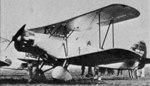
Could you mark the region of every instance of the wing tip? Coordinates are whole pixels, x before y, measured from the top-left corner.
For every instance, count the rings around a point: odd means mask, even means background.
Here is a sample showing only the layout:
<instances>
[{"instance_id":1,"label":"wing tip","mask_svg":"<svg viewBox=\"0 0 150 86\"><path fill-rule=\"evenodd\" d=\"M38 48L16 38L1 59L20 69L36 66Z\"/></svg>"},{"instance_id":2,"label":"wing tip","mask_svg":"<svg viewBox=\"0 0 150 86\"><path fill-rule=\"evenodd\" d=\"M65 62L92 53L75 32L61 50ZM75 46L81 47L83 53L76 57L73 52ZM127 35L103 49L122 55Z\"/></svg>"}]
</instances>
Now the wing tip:
<instances>
[{"instance_id":1,"label":"wing tip","mask_svg":"<svg viewBox=\"0 0 150 86\"><path fill-rule=\"evenodd\" d=\"M135 16L136 17L140 16L140 12L135 8L128 5L117 3L115 3L108 6L119 6L131 9L133 12L134 10Z\"/></svg>"}]
</instances>

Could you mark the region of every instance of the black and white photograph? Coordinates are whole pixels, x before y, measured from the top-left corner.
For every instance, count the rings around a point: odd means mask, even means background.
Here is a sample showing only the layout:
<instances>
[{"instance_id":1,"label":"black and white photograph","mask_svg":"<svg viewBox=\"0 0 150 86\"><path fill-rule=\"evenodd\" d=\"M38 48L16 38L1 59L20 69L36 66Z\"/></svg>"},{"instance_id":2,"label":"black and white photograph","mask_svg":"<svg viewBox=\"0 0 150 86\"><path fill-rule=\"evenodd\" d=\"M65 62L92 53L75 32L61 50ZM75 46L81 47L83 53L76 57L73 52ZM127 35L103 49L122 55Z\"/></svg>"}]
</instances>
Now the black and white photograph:
<instances>
[{"instance_id":1,"label":"black and white photograph","mask_svg":"<svg viewBox=\"0 0 150 86\"><path fill-rule=\"evenodd\" d=\"M0 0L0 85L3 86L71 86L69 85L76 86L145 86L150 86L150 0Z\"/></svg>"}]
</instances>

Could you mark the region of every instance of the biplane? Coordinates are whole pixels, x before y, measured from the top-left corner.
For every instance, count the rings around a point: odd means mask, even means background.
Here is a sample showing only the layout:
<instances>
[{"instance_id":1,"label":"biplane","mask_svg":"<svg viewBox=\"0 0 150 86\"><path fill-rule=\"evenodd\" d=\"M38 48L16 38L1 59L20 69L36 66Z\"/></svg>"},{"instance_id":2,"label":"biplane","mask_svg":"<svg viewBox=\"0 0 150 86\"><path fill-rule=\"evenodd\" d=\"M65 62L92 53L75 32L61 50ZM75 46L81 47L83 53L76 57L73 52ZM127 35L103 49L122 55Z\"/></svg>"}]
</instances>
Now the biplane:
<instances>
[{"instance_id":1,"label":"biplane","mask_svg":"<svg viewBox=\"0 0 150 86\"><path fill-rule=\"evenodd\" d=\"M75 17L67 20L52 24L40 27L28 29L25 30L25 28L26 24L22 26L14 36L13 36L11 41L8 46L13 42L14 42L14 47L15 47L17 51L22 52L30 53L37 56L36 58L38 59L35 64L36 70L33 71L31 78L33 81L34 77L43 77L44 73L47 71L52 69L52 78L59 80L67 81L72 79L72 77L70 73L67 69L69 65L74 64L72 65L88 66L92 66L92 67L105 64L111 64L121 62L126 62L133 61L138 62L142 61L144 62L140 55L128 50L117 48L115 48L104 50L103 49L108 32L112 25L112 37L113 41L112 42L114 48L114 24L120 22L138 17L141 13L134 8L126 5L120 4L113 4L108 6L92 11ZM77 42L75 41L73 42L71 41L74 46L69 46L70 43L69 39L71 39L71 35L75 32L79 32L89 30L87 31L91 31L94 29L98 29L99 33L99 48L103 50L102 51L98 50L88 51L80 54L80 55L76 52L74 52L78 49ZM108 26L107 31L104 37L104 39L102 42L101 32L102 26ZM48 63L52 66L52 67L46 70L42 70L42 67ZM98 28L93 28L93 26L98 26ZM28 72L32 72L32 70Z\"/></svg>"}]
</instances>

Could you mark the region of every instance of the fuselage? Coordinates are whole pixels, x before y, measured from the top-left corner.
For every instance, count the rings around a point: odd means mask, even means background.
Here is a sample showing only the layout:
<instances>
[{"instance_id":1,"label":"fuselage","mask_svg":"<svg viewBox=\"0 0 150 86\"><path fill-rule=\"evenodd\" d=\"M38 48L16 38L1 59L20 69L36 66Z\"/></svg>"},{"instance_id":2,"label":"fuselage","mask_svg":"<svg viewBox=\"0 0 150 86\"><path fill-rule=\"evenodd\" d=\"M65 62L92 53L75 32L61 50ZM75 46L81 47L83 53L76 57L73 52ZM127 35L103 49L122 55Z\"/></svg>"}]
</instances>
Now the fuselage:
<instances>
[{"instance_id":1,"label":"fuselage","mask_svg":"<svg viewBox=\"0 0 150 86\"><path fill-rule=\"evenodd\" d=\"M56 37L52 36L51 37L48 35L44 34L36 33L29 31L25 31L25 33L23 35L19 36L15 42L15 48L19 51L24 52L28 52L34 54L43 54L45 53L51 56L58 58L65 58L73 56L76 56L89 53L93 52L97 52L98 50L95 48L91 46L87 46L87 44L74 40L69 41L68 44L69 45L66 45L65 40L64 42L63 38ZM68 53L67 57L65 53L66 46L68 48L67 51L68 49Z\"/></svg>"}]
</instances>

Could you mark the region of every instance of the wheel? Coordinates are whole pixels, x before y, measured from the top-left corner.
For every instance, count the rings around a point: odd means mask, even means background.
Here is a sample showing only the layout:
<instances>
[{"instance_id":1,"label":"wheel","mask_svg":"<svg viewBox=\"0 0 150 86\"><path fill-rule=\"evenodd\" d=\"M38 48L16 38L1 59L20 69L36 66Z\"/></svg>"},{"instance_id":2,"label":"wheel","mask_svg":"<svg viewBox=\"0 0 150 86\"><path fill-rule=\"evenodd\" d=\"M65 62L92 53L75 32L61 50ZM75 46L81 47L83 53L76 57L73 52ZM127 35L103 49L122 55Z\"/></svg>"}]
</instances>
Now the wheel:
<instances>
[{"instance_id":1,"label":"wheel","mask_svg":"<svg viewBox=\"0 0 150 86\"><path fill-rule=\"evenodd\" d=\"M62 66L58 66L54 68L52 72L52 77L54 80L67 81L72 80L72 77L69 71L63 67Z\"/></svg>"}]
</instances>

